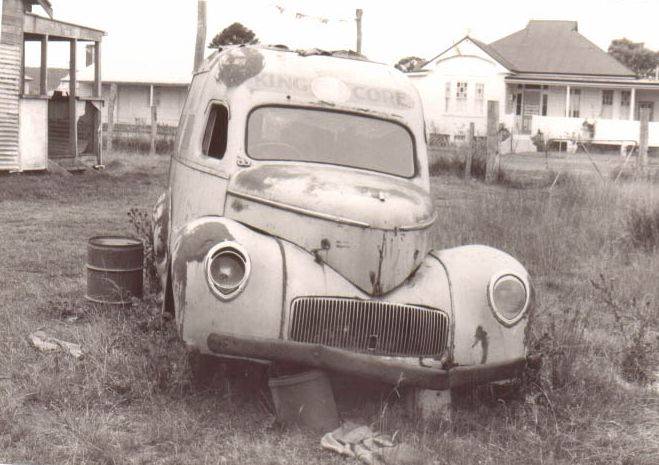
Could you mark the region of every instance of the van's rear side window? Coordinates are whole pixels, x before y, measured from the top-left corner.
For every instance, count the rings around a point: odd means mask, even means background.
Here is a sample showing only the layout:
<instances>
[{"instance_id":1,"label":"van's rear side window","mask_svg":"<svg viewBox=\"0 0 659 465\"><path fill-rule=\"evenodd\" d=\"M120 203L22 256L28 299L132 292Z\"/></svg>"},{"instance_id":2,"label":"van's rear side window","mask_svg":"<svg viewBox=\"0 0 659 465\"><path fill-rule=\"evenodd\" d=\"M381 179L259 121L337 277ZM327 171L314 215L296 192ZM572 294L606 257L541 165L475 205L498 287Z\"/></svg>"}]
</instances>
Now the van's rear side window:
<instances>
[{"instance_id":1,"label":"van's rear side window","mask_svg":"<svg viewBox=\"0 0 659 465\"><path fill-rule=\"evenodd\" d=\"M213 104L209 116L204 135L202 148L204 155L218 159L222 159L226 151L227 144L228 124L228 111L225 106L218 104Z\"/></svg>"}]
</instances>

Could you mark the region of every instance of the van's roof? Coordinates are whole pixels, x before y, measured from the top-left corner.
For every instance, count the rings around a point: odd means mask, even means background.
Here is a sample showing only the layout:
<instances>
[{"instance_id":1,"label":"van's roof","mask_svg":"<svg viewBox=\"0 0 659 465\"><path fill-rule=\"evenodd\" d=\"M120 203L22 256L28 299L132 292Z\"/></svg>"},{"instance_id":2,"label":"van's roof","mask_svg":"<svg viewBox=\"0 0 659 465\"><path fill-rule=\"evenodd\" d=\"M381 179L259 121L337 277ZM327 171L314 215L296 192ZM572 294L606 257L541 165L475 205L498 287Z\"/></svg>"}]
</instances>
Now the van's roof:
<instances>
[{"instance_id":1,"label":"van's roof","mask_svg":"<svg viewBox=\"0 0 659 465\"><path fill-rule=\"evenodd\" d=\"M252 89L266 91L275 94L287 94L338 103L345 103L349 106L378 107L384 109L411 110L420 103L417 91L405 74L389 65L368 61L364 57L348 52L326 52L318 50L293 51L275 47L245 46L231 46L220 50L207 59L199 70L200 73L211 72L215 75L217 80L227 86L227 90L244 85Z\"/></svg>"}]
</instances>

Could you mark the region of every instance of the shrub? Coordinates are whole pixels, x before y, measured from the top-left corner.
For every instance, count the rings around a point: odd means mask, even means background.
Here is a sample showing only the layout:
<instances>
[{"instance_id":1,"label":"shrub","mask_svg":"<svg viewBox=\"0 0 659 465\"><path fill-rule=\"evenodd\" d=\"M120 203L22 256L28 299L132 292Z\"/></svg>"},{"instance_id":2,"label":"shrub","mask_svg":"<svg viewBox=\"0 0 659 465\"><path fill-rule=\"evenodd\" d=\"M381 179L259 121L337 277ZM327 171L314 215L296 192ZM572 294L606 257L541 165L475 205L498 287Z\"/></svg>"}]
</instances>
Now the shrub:
<instances>
[{"instance_id":1,"label":"shrub","mask_svg":"<svg viewBox=\"0 0 659 465\"><path fill-rule=\"evenodd\" d=\"M658 348L655 341L651 341L649 337L652 327L659 317L659 312L651 294L640 297L634 296L626 300L612 279L608 279L604 274L600 274L599 279L590 281L599 299L611 312L614 318L616 331L624 343L621 349L618 362L621 373L625 380L643 385L648 385L653 381L655 365L659 362L656 356Z\"/></svg>"},{"instance_id":2,"label":"shrub","mask_svg":"<svg viewBox=\"0 0 659 465\"><path fill-rule=\"evenodd\" d=\"M145 275L149 290L152 294L158 294L161 290L160 282L156 266L156 259L154 251L154 238L153 233L154 229L153 220L148 211L135 208L131 208L128 213L129 223L132 227L138 239L142 241L144 248L144 265Z\"/></svg>"},{"instance_id":3,"label":"shrub","mask_svg":"<svg viewBox=\"0 0 659 465\"><path fill-rule=\"evenodd\" d=\"M466 160L469 148L467 145L453 145L440 148L430 148L428 152L429 158L429 172L431 176L450 174L463 177L464 173ZM475 151L472 155L471 175L476 178L484 180L486 164L485 138L476 138L475 142Z\"/></svg>"},{"instance_id":4,"label":"shrub","mask_svg":"<svg viewBox=\"0 0 659 465\"><path fill-rule=\"evenodd\" d=\"M659 204L653 208L647 206L635 205L629 212L626 221L626 227L632 243L635 247L648 251L656 250L659 246Z\"/></svg>"}]
</instances>

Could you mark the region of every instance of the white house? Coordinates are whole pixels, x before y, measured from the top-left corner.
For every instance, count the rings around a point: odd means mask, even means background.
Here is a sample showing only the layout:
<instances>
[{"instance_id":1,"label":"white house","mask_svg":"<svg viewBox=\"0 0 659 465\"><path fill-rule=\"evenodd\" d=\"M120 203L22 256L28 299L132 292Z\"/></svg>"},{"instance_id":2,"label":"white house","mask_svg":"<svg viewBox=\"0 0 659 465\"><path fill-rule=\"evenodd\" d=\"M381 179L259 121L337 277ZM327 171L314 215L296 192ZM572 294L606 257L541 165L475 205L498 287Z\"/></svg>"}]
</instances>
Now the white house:
<instances>
[{"instance_id":1,"label":"white house","mask_svg":"<svg viewBox=\"0 0 659 465\"><path fill-rule=\"evenodd\" d=\"M464 140L470 122L474 122L477 135L484 135L486 131L486 101L499 100L500 120L514 135L515 145L511 144L512 150L533 150L530 136L541 131L545 138L581 138L584 122L594 123L593 143L624 145L639 139L639 108L648 108L650 112L650 146L659 147L659 81L636 78L634 73L580 34L575 21L541 21L531 20L525 28L488 45L467 36L424 64L421 68L408 74L421 93L429 129L453 141Z\"/></svg>"}]
</instances>

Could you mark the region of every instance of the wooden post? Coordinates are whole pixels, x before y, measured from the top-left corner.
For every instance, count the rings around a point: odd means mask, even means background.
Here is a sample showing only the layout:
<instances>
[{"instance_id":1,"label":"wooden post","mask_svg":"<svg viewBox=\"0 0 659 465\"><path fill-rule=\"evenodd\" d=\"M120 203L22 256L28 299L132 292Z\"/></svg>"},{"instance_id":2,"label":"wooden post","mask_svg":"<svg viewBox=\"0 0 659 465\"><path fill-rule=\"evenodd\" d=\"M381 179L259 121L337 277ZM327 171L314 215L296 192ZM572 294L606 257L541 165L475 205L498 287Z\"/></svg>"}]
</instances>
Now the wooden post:
<instances>
[{"instance_id":1,"label":"wooden post","mask_svg":"<svg viewBox=\"0 0 659 465\"><path fill-rule=\"evenodd\" d=\"M363 9L356 9L356 19L355 17L357 31L356 46L356 52L361 55L362 47L362 23Z\"/></svg>"},{"instance_id":2,"label":"wooden post","mask_svg":"<svg viewBox=\"0 0 659 465\"><path fill-rule=\"evenodd\" d=\"M117 95L117 83L112 83L110 87L110 92L108 100L108 110L107 133L107 149L110 153L113 149L113 141L114 121L114 117Z\"/></svg>"},{"instance_id":3,"label":"wooden post","mask_svg":"<svg viewBox=\"0 0 659 465\"><path fill-rule=\"evenodd\" d=\"M465 165L464 177L466 180L470 180L471 176L472 158L475 151L476 144L475 143L475 127L474 122L470 122L469 126L468 139L468 144L466 156Z\"/></svg>"},{"instance_id":4,"label":"wooden post","mask_svg":"<svg viewBox=\"0 0 659 465\"><path fill-rule=\"evenodd\" d=\"M649 128L649 108L640 108L640 123L639 146L639 165L641 169L646 169L648 162L648 150Z\"/></svg>"},{"instance_id":5,"label":"wooden post","mask_svg":"<svg viewBox=\"0 0 659 465\"><path fill-rule=\"evenodd\" d=\"M198 10L197 33L194 60L194 67L193 72L196 72L204 59L204 54L206 38L206 0L198 0Z\"/></svg>"},{"instance_id":6,"label":"wooden post","mask_svg":"<svg viewBox=\"0 0 659 465\"><path fill-rule=\"evenodd\" d=\"M570 96L571 88L568 84L568 86L566 86L566 91L565 110L565 117L570 117Z\"/></svg>"},{"instance_id":7,"label":"wooden post","mask_svg":"<svg viewBox=\"0 0 659 465\"><path fill-rule=\"evenodd\" d=\"M630 97L630 101L629 120L633 120L635 119L635 115L636 95L636 90L635 88L631 88Z\"/></svg>"},{"instance_id":8,"label":"wooden post","mask_svg":"<svg viewBox=\"0 0 659 465\"><path fill-rule=\"evenodd\" d=\"M101 66L101 42L97 41L94 45L94 83L93 96L99 98L102 96L102 89Z\"/></svg>"},{"instance_id":9,"label":"wooden post","mask_svg":"<svg viewBox=\"0 0 659 465\"><path fill-rule=\"evenodd\" d=\"M47 73L48 65L47 61L48 49L48 42L49 36L45 35L41 37L41 52L40 75L40 96L48 96L47 81Z\"/></svg>"},{"instance_id":10,"label":"wooden post","mask_svg":"<svg viewBox=\"0 0 659 465\"><path fill-rule=\"evenodd\" d=\"M69 84L69 145L71 154L77 159L78 155L77 127L76 106L76 86L77 82L76 67L77 39L70 39Z\"/></svg>"},{"instance_id":11,"label":"wooden post","mask_svg":"<svg viewBox=\"0 0 659 465\"><path fill-rule=\"evenodd\" d=\"M485 182L490 183L494 182L496 178L496 160L498 152L499 140L498 134L499 118L499 101L488 101L487 108L488 108L487 117L487 143L486 166Z\"/></svg>"},{"instance_id":12,"label":"wooden post","mask_svg":"<svg viewBox=\"0 0 659 465\"><path fill-rule=\"evenodd\" d=\"M152 104L151 109L151 143L150 152L152 155L156 155L156 150L157 128L157 106Z\"/></svg>"}]
</instances>

